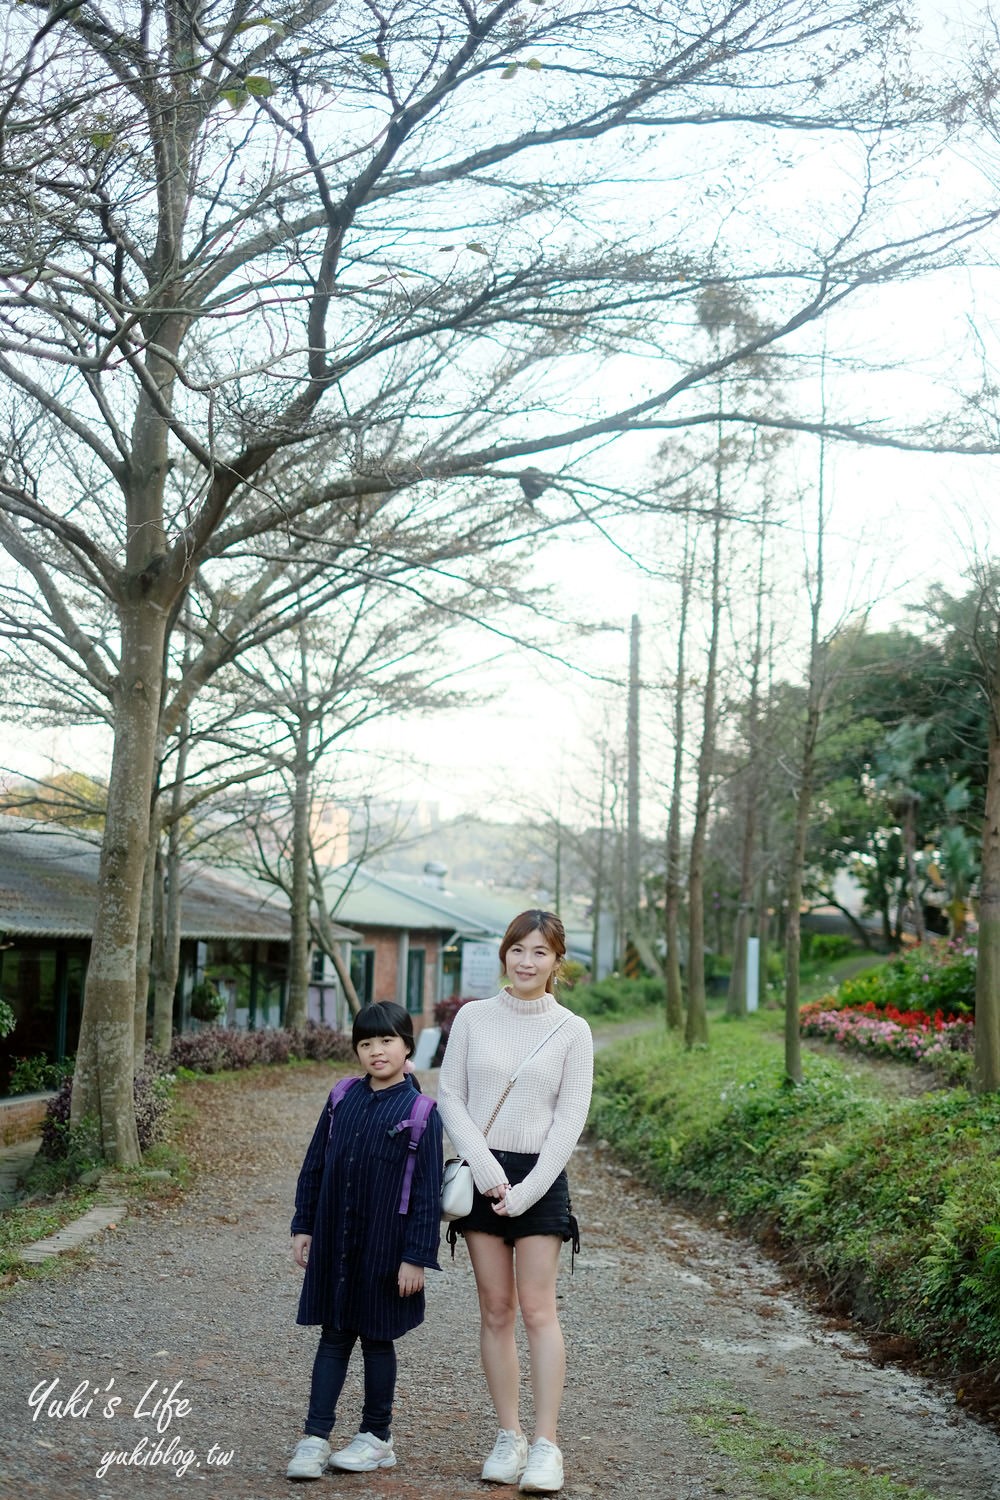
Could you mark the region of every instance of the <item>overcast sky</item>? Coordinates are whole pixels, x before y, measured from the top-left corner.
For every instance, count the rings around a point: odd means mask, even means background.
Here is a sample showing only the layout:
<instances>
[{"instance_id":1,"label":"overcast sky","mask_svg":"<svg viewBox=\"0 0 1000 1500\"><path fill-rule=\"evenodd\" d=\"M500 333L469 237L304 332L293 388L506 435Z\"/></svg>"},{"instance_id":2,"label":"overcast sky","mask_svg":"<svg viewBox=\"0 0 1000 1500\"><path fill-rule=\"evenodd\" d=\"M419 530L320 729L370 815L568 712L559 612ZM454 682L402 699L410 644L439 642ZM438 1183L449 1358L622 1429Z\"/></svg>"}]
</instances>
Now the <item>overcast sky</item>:
<instances>
[{"instance_id":1,"label":"overcast sky","mask_svg":"<svg viewBox=\"0 0 1000 1500\"><path fill-rule=\"evenodd\" d=\"M668 753L656 688L672 650L673 591L663 578L629 560L669 555L669 540L648 521L612 523L609 538L593 531L554 541L538 554L527 576L558 587L567 612L612 627L577 642L547 638L553 656L511 651L497 662L503 642L467 632L455 641L456 656L470 663L492 659L471 677L490 698L486 706L418 722L373 725L359 743L377 754L373 782L385 795L420 796L439 802L446 813L475 810L512 818L547 801L551 809L578 779L590 745L605 723L624 720L624 692L607 681L625 679L628 618L637 611L643 622L644 729L652 776ZM971 552L991 550L1000 460L918 456L830 444L826 457L830 615L871 603L877 625L903 618L934 582L958 589ZM856 414L882 411L883 407L929 413L953 404L955 387L976 383L978 356L995 379L997 276L984 265L892 291L841 316L831 330L831 348L883 365L880 375L831 377L834 406ZM819 454L816 439L804 437L791 444L783 463L786 502L782 549L786 670L794 674L797 648L804 637L803 546L809 539ZM83 732L21 731L10 726L1 763L36 776L65 765L104 776L107 746ZM966 4L923 2L926 58L960 56L968 47L966 29L983 8ZM622 442L588 459L589 472L641 490L648 484L655 444L648 439ZM950 186L987 187L976 162L929 163L926 192L939 192L943 170ZM796 404L808 412L811 393L799 391ZM655 806L646 806L651 828L662 821ZM610 401L629 394L624 387L606 392Z\"/></svg>"}]
</instances>

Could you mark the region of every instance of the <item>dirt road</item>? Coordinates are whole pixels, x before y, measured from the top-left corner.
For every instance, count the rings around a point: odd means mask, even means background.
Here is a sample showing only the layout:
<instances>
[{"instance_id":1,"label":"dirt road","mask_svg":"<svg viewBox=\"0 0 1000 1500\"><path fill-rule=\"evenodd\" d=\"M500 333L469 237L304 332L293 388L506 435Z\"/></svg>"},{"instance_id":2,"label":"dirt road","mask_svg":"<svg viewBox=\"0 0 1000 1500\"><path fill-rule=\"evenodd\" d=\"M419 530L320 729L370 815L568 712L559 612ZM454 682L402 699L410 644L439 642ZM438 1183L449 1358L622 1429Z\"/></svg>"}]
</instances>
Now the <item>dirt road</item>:
<instances>
[{"instance_id":1,"label":"dirt road","mask_svg":"<svg viewBox=\"0 0 1000 1500\"><path fill-rule=\"evenodd\" d=\"M316 1332L293 1324L299 1280L286 1251L296 1169L330 1080L316 1065L183 1086L193 1117L185 1139L201 1170L187 1195L145 1208L48 1279L19 1284L0 1306L0 1471L3 1493L29 1500L101 1500L131 1495L266 1500L300 1492L282 1477L303 1416ZM567 1252L560 1290L570 1369L563 1425L567 1500L615 1494L629 1500L753 1500L780 1495L872 1496L870 1473L894 1476L940 1500L978 1500L1000 1494L1000 1439L959 1412L949 1395L898 1371L873 1367L862 1344L802 1309L773 1266L750 1246L704 1227L652 1198L591 1141L573 1159L571 1179L585 1247L571 1277ZM352 1495L368 1500L445 1500L514 1493L479 1483L478 1467L495 1434L477 1359L473 1280L462 1246L428 1288L428 1322L401 1342L394 1470L368 1475L332 1475L307 1488L308 1495ZM337 1435L353 1434L360 1404L353 1370L342 1403ZM773 1488L797 1463L807 1478Z\"/></svg>"}]
</instances>

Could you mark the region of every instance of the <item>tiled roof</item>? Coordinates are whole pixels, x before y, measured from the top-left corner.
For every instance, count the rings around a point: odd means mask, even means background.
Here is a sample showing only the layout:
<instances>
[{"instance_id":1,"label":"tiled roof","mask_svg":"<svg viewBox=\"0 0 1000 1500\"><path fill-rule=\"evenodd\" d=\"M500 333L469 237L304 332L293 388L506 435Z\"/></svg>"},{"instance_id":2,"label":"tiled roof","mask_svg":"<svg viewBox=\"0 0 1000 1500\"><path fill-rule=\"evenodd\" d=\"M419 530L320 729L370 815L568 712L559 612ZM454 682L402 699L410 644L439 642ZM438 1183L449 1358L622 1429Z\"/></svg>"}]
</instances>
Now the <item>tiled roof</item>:
<instances>
[{"instance_id":1,"label":"tiled roof","mask_svg":"<svg viewBox=\"0 0 1000 1500\"><path fill-rule=\"evenodd\" d=\"M87 939L92 935L99 861L97 835L85 835L26 820L0 816L0 932L13 936L42 936ZM182 937L192 940L288 941L290 926L286 899L280 892L249 876L198 871L185 887L182 908ZM348 939L357 935L346 929L340 935Z\"/></svg>"},{"instance_id":2,"label":"tiled roof","mask_svg":"<svg viewBox=\"0 0 1000 1500\"><path fill-rule=\"evenodd\" d=\"M390 871L376 873L363 870L356 873L336 911L337 919L354 926L402 928L412 930L434 930L482 941L499 941L511 919L520 912L540 904L532 893L513 890L496 890L470 884L449 882L445 887L419 876ZM348 866L327 872L325 886L328 902L332 909L352 872ZM590 933L567 932L569 950L576 956L590 953Z\"/></svg>"}]
</instances>

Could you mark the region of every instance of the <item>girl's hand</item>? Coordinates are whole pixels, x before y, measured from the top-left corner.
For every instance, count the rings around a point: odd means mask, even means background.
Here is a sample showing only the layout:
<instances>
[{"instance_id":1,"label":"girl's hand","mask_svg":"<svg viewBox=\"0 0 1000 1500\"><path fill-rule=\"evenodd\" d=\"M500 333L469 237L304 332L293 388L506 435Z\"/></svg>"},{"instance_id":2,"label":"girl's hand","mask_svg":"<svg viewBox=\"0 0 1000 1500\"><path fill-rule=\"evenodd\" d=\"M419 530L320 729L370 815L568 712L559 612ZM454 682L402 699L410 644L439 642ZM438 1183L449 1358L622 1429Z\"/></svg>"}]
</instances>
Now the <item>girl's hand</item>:
<instances>
[{"instance_id":1,"label":"girl's hand","mask_svg":"<svg viewBox=\"0 0 1000 1500\"><path fill-rule=\"evenodd\" d=\"M300 1268L305 1269L307 1265L312 1236L305 1234L297 1234L292 1237L291 1244L291 1251L293 1260Z\"/></svg>"},{"instance_id":2,"label":"girl's hand","mask_svg":"<svg viewBox=\"0 0 1000 1500\"><path fill-rule=\"evenodd\" d=\"M401 1296L409 1296L422 1290L425 1284L424 1267L404 1262L400 1266L398 1274L398 1289Z\"/></svg>"}]
</instances>

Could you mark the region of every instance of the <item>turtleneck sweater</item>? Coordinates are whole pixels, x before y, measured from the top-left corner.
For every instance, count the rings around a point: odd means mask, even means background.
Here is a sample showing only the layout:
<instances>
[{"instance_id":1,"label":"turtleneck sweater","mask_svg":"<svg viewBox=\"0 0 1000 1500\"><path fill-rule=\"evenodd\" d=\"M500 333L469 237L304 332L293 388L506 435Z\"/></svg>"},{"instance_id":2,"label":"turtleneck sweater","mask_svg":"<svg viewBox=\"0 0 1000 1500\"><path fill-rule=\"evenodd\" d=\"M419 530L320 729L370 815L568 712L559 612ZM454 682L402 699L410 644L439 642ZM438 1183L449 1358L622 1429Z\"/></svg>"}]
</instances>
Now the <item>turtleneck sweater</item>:
<instances>
[{"instance_id":1,"label":"turtleneck sweater","mask_svg":"<svg viewBox=\"0 0 1000 1500\"><path fill-rule=\"evenodd\" d=\"M440 1115L456 1152L468 1162L481 1193L502 1184L507 1178L491 1149L536 1154L539 1159L528 1176L506 1194L508 1214L514 1218L540 1199L568 1162L586 1123L593 1081L593 1043L588 1023L559 1004L549 992L538 1000L521 1000L505 989L496 996L464 1004L455 1016L440 1073L438 1095ZM493 1123L487 1141L482 1133L509 1079L536 1046L564 1016L566 1022L524 1066Z\"/></svg>"}]
</instances>

